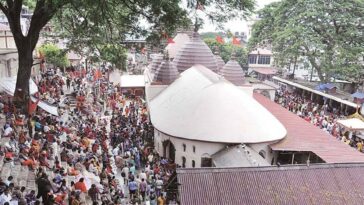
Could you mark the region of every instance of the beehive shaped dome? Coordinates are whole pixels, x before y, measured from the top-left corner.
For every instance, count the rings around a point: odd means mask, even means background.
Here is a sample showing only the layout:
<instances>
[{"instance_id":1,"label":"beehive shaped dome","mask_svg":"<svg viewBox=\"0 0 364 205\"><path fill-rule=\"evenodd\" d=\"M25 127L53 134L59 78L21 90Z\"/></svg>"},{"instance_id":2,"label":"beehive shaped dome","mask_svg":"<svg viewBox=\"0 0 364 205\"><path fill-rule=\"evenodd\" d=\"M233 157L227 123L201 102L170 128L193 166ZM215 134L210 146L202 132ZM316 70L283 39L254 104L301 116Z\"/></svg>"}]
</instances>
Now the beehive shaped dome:
<instances>
[{"instance_id":1,"label":"beehive shaped dome","mask_svg":"<svg viewBox=\"0 0 364 205\"><path fill-rule=\"evenodd\" d=\"M265 108L252 97L239 88L205 67L197 64L179 75L181 76L177 79L150 102L150 110L151 122L156 129L168 135L180 138L201 141L229 143L255 143L270 142L282 139L286 136L287 132L284 126Z\"/></svg>"},{"instance_id":2,"label":"beehive shaped dome","mask_svg":"<svg viewBox=\"0 0 364 205\"><path fill-rule=\"evenodd\" d=\"M169 56L166 56L160 65L155 73L154 77L153 82L158 83L165 85L167 85L171 84L174 80L178 78L179 74L178 70L177 69L173 64L168 57Z\"/></svg>"},{"instance_id":3,"label":"beehive shaped dome","mask_svg":"<svg viewBox=\"0 0 364 205\"><path fill-rule=\"evenodd\" d=\"M221 69L222 71L222 69L225 65L225 63L221 57L220 55L216 54L215 53L215 57L219 72Z\"/></svg>"},{"instance_id":4,"label":"beehive shaped dome","mask_svg":"<svg viewBox=\"0 0 364 205\"><path fill-rule=\"evenodd\" d=\"M240 86L244 84L245 82L245 75L243 70L239 64L236 60L234 53L233 56L231 58L220 71L220 73L224 78L232 83L237 86Z\"/></svg>"},{"instance_id":5,"label":"beehive shaped dome","mask_svg":"<svg viewBox=\"0 0 364 205\"><path fill-rule=\"evenodd\" d=\"M195 32L192 37L190 41L184 44L183 46L178 52L173 61L174 64L177 68L179 72L182 72L188 69L194 65L198 64L202 65L215 72L219 71L218 70L217 64L215 58L215 57L209 47L202 40L197 32Z\"/></svg>"},{"instance_id":6,"label":"beehive shaped dome","mask_svg":"<svg viewBox=\"0 0 364 205\"><path fill-rule=\"evenodd\" d=\"M173 39L174 43L170 43L166 46L165 50L169 53L169 57L173 59L181 48L182 48L184 44L188 42L190 39L190 38L186 32L178 32L176 36Z\"/></svg>"},{"instance_id":7,"label":"beehive shaped dome","mask_svg":"<svg viewBox=\"0 0 364 205\"><path fill-rule=\"evenodd\" d=\"M150 68L149 66L151 72L154 73L155 73L163 60L163 54L157 53L159 54L154 54L152 57L152 61L150 65L149 64Z\"/></svg>"}]
</instances>

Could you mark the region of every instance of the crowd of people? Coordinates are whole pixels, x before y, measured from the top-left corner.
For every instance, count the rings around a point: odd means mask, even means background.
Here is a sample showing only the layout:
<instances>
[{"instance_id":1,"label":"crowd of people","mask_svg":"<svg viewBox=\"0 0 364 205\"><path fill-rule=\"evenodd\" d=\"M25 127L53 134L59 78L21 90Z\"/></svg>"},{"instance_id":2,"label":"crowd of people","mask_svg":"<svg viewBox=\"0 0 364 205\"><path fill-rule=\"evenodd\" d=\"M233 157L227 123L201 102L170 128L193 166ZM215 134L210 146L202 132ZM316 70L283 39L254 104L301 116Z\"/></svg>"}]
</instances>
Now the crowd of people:
<instances>
[{"instance_id":1,"label":"crowd of people","mask_svg":"<svg viewBox=\"0 0 364 205\"><path fill-rule=\"evenodd\" d=\"M139 97L122 92L121 88L108 82L107 75L100 75L101 71L97 70L79 75L71 71L65 73L55 72L48 68L37 80L39 93L34 96L45 102L59 107L57 116L39 108L27 116L21 114L12 103L11 97L2 93L0 101L1 116L4 120L2 137L6 141L1 144L0 154L4 159L4 163L9 163L11 167L21 164L35 174L36 189L30 190L26 187L21 187L11 174L0 181L0 205L15 204L44 204L48 205L57 204L61 205L100 204L110 205L115 204L166 204L166 195L165 186L173 171L167 164L174 163L160 157L153 149L153 128L149 121L148 113L144 100Z\"/></svg>"},{"instance_id":2,"label":"crowd of people","mask_svg":"<svg viewBox=\"0 0 364 205\"><path fill-rule=\"evenodd\" d=\"M363 152L363 140L351 132L346 131L344 127L339 125L336 121L340 119L344 119L346 115L339 109L332 107L327 103L322 105L313 101L309 98L297 92L290 92L284 89L279 89L276 93L275 102L279 104L302 118L306 121L314 125L327 132L338 139L351 146L357 149L358 151Z\"/></svg>"}]
</instances>

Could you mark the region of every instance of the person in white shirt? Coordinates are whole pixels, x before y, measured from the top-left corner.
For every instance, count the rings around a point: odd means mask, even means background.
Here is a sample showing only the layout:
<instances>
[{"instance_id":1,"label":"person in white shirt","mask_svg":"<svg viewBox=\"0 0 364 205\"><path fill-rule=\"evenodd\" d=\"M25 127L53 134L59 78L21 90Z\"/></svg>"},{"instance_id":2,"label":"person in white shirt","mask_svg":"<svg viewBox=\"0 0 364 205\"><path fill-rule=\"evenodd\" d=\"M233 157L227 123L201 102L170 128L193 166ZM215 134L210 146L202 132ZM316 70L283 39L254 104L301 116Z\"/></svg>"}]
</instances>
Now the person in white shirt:
<instances>
[{"instance_id":1,"label":"person in white shirt","mask_svg":"<svg viewBox=\"0 0 364 205\"><path fill-rule=\"evenodd\" d=\"M10 202L12 198L8 188L3 192L4 193L0 195L0 205L4 205L7 201L10 205Z\"/></svg>"}]
</instances>

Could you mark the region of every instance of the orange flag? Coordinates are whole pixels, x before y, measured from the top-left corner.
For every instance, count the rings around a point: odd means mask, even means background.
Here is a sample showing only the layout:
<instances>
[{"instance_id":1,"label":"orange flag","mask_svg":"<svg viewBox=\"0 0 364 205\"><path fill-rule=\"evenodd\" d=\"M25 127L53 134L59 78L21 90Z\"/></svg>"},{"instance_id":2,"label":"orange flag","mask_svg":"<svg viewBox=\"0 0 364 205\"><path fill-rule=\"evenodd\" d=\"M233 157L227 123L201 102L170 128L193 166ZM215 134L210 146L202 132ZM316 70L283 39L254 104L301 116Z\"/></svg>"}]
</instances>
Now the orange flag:
<instances>
[{"instance_id":1,"label":"orange flag","mask_svg":"<svg viewBox=\"0 0 364 205\"><path fill-rule=\"evenodd\" d=\"M97 80L102 77L102 74L100 70L96 70L94 74L94 80Z\"/></svg>"},{"instance_id":2,"label":"orange flag","mask_svg":"<svg viewBox=\"0 0 364 205\"><path fill-rule=\"evenodd\" d=\"M222 37L218 35L216 37L216 41L221 44L224 44L224 41Z\"/></svg>"},{"instance_id":3,"label":"orange flag","mask_svg":"<svg viewBox=\"0 0 364 205\"><path fill-rule=\"evenodd\" d=\"M232 44L235 45L240 45L240 40L238 39L234 36L233 39Z\"/></svg>"}]
</instances>

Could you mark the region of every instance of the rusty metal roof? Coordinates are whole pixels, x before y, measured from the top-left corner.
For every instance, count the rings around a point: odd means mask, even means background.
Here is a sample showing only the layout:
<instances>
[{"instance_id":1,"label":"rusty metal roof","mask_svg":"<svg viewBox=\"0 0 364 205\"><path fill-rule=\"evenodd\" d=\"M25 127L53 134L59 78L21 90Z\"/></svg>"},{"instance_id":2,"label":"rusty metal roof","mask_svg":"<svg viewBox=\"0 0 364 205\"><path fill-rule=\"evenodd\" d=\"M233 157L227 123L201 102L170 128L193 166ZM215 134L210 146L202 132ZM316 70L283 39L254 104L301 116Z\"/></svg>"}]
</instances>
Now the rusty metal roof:
<instances>
[{"instance_id":1,"label":"rusty metal roof","mask_svg":"<svg viewBox=\"0 0 364 205\"><path fill-rule=\"evenodd\" d=\"M186 42L178 52L173 61L173 62L176 66L179 72L182 72L188 69L194 65L199 64L204 66L215 72L219 71L218 70L217 64L214 55L210 49L203 40L202 40L197 32L195 32L192 37L190 41Z\"/></svg>"},{"instance_id":2,"label":"rusty metal roof","mask_svg":"<svg viewBox=\"0 0 364 205\"><path fill-rule=\"evenodd\" d=\"M307 166L256 167L248 168L203 168L177 169L177 180L180 185L178 189L180 195L180 201L182 205L206 205L236 204L249 205L276 205L285 204L290 205L319 204L348 204L352 205L359 204L363 204L364 196L364 185L362 182L364 179L364 163L357 164L319 164Z\"/></svg>"},{"instance_id":3,"label":"rusty metal roof","mask_svg":"<svg viewBox=\"0 0 364 205\"><path fill-rule=\"evenodd\" d=\"M287 151L312 151L327 163L336 163L359 162L364 162L364 154L359 152L353 148L338 140L324 131L315 126L289 111L278 104L272 101L260 94L254 92L254 98L276 117L285 127L287 131L287 137L277 143L269 146L274 150ZM264 125L262 125L263 129Z\"/></svg>"}]
</instances>

